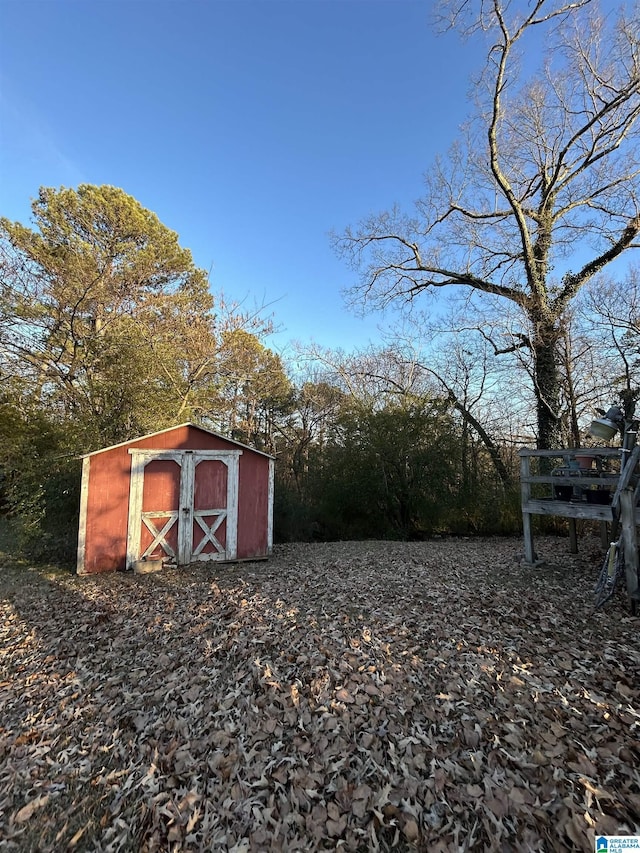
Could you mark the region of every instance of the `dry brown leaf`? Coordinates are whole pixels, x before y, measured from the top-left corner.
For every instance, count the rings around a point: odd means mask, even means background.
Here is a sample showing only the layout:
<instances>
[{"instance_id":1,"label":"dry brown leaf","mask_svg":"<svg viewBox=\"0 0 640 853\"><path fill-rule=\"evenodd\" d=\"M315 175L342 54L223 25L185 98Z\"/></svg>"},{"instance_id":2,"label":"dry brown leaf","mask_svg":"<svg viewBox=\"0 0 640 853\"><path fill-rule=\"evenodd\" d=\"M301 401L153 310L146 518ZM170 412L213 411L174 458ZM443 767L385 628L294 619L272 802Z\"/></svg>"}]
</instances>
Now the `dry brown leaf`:
<instances>
[{"instance_id":1,"label":"dry brown leaf","mask_svg":"<svg viewBox=\"0 0 640 853\"><path fill-rule=\"evenodd\" d=\"M341 835L344 831L346 827L346 818L341 816L338 820L333 820L329 819L326 823L327 836L331 837L337 837Z\"/></svg>"},{"instance_id":2,"label":"dry brown leaf","mask_svg":"<svg viewBox=\"0 0 640 853\"><path fill-rule=\"evenodd\" d=\"M405 822L403 828L403 832L407 840L412 843L417 841L420 834L418 824L415 819L411 818Z\"/></svg>"},{"instance_id":3,"label":"dry brown leaf","mask_svg":"<svg viewBox=\"0 0 640 853\"><path fill-rule=\"evenodd\" d=\"M30 820L31 818L37 811L45 806L49 800L49 795L42 795L31 801L16 813L13 819L15 823L23 823Z\"/></svg>"},{"instance_id":4,"label":"dry brown leaf","mask_svg":"<svg viewBox=\"0 0 640 853\"><path fill-rule=\"evenodd\" d=\"M355 700L352 694L345 688L341 688L336 691L335 696L338 701L343 702L349 704L354 703Z\"/></svg>"}]
</instances>

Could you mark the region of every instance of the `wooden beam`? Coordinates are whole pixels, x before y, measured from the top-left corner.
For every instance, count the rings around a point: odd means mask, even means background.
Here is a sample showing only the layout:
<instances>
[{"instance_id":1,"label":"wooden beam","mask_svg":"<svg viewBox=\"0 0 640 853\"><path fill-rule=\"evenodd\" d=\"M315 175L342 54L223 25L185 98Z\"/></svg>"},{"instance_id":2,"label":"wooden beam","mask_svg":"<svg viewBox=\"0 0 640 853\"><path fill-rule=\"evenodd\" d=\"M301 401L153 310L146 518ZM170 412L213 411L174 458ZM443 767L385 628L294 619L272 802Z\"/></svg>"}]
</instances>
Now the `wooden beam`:
<instances>
[{"instance_id":1,"label":"wooden beam","mask_svg":"<svg viewBox=\"0 0 640 853\"><path fill-rule=\"evenodd\" d=\"M568 518L575 518L610 522L612 518L612 510L610 505L605 504L573 503L556 500L532 499L523 504L523 511L537 515L556 516Z\"/></svg>"},{"instance_id":2,"label":"wooden beam","mask_svg":"<svg viewBox=\"0 0 640 853\"><path fill-rule=\"evenodd\" d=\"M622 527L622 537L624 550L626 583L630 607L633 609L638 599L638 547L634 507L634 492L632 488L625 488L620 495L620 516Z\"/></svg>"}]
</instances>

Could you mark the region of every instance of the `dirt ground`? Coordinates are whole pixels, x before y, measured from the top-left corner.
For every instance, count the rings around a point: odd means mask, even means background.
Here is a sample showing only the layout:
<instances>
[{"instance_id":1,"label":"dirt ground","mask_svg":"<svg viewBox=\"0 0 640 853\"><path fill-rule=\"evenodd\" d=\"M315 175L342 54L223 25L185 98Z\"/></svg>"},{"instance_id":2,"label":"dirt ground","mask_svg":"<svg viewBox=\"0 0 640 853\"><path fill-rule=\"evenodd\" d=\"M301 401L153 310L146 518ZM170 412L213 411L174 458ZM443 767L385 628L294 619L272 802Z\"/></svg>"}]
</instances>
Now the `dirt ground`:
<instances>
[{"instance_id":1,"label":"dirt ground","mask_svg":"<svg viewBox=\"0 0 640 853\"><path fill-rule=\"evenodd\" d=\"M593 614L593 588L603 556L596 540L581 540L581 555L569 557L565 539L542 538L535 543L544 565L524 566L521 539L446 539L421 543L369 542L278 546L269 562L232 565L204 564L147 575L117 574L80 578L62 570L30 568L6 558L0 571L0 847L9 851L298 851L331 850L516 851L593 850L595 834L640 834L640 727L638 619L628 615L623 595Z\"/></svg>"}]
</instances>

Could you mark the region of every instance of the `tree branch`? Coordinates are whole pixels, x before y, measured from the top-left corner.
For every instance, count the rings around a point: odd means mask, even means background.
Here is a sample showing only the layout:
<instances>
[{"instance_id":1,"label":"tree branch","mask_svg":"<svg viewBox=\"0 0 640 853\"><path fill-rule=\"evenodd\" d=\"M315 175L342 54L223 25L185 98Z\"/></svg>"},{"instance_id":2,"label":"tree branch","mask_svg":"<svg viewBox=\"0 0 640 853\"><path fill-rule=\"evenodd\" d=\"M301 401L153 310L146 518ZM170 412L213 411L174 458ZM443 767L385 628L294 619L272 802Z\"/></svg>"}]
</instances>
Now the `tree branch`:
<instances>
[{"instance_id":1,"label":"tree branch","mask_svg":"<svg viewBox=\"0 0 640 853\"><path fill-rule=\"evenodd\" d=\"M588 263L576 274L567 273L563 278L564 285L558 296L554 299L553 306L555 311L560 314L582 286L588 280L628 248L634 245L634 240L640 233L640 213L629 222L618 240L610 249Z\"/></svg>"},{"instance_id":2,"label":"tree branch","mask_svg":"<svg viewBox=\"0 0 640 853\"><path fill-rule=\"evenodd\" d=\"M408 278L412 283L408 289L400 289L400 293L412 297L421 291L430 287L438 288L450 285L466 285L476 290L504 297L526 309L529 304L529 297L522 291L475 276L470 271L458 272L442 267L428 265L423 262L417 245L396 234L387 234L383 235L372 235L362 238L350 238L351 242L358 244L361 249L375 242L393 241L411 250L412 257L406 261L391 263L370 270L371 279L367 289L371 291L379 279L390 274L395 275L398 281ZM432 277L421 281L416 278L424 275ZM389 293L387 298L391 299L395 294ZM412 266L408 266L410 261L414 262Z\"/></svg>"}]
</instances>

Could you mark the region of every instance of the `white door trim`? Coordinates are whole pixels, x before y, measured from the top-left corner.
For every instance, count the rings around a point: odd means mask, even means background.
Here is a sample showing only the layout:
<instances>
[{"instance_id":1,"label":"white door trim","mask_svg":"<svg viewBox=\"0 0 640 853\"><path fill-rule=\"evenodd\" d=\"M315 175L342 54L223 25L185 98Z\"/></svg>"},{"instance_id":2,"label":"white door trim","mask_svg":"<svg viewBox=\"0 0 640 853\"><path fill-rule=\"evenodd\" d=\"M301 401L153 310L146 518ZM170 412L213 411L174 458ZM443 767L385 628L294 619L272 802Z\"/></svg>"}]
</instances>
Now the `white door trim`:
<instances>
[{"instance_id":1,"label":"white door trim","mask_svg":"<svg viewBox=\"0 0 640 853\"><path fill-rule=\"evenodd\" d=\"M86 540L87 524L88 500L90 473L90 457L84 457L82 465L82 474L80 500L79 523L77 558L77 563L76 570L79 575L86 574L85 565Z\"/></svg>"}]
</instances>

